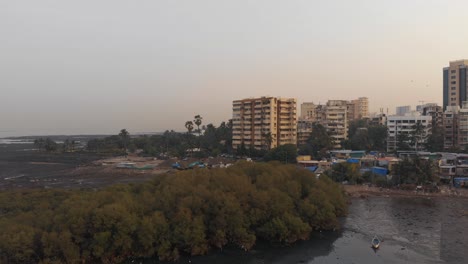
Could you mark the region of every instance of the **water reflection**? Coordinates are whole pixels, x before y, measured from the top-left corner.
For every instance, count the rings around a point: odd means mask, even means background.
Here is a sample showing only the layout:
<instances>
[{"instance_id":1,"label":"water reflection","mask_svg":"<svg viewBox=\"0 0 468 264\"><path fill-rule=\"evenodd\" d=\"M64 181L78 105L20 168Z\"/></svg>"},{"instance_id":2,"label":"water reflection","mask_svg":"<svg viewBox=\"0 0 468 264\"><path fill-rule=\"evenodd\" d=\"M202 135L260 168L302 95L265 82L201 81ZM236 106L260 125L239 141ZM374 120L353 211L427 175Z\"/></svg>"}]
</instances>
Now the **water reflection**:
<instances>
[{"instance_id":1,"label":"water reflection","mask_svg":"<svg viewBox=\"0 0 468 264\"><path fill-rule=\"evenodd\" d=\"M207 256L181 259L178 263L205 263L209 264L220 263L245 263L249 264L270 263L276 264L303 263L357 263L463 263L468 257L468 252L464 249L468 243L468 239L463 232L468 226L468 200L452 198L400 198L378 197L366 199L355 199L350 207L350 214L343 222L343 227L341 231L317 234L308 241L303 241L289 247L273 247L266 243L259 243L252 252L246 252L233 248L228 248L220 252L215 252ZM382 241L380 249L374 251L371 247L371 239L377 234ZM154 260L147 260L142 263L162 263Z\"/></svg>"}]
</instances>

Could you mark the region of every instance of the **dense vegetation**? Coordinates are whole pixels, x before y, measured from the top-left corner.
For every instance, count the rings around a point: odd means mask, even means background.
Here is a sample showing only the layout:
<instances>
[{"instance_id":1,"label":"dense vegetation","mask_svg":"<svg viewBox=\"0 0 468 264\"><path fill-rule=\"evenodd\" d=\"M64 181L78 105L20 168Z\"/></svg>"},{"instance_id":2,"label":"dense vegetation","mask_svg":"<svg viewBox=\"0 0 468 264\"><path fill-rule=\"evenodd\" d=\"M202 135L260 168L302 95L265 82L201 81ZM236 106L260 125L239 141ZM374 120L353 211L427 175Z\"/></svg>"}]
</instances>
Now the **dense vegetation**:
<instances>
[{"instance_id":1,"label":"dense vegetation","mask_svg":"<svg viewBox=\"0 0 468 264\"><path fill-rule=\"evenodd\" d=\"M366 180L371 180L367 177L363 177L365 176L360 173L359 167L357 164L353 164L345 162L339 162L341 163L336 163L328 170L325 173L329 178L337 182L344 182L346 181L352 184L358 184L362 183Z\"/></svg>"},{"instance_id":2,"label":"dense vegetation","mask_svg":"<svg viewBox=\"0 0 468 264\"><path fill-rule=\"evenodd\" d=\"M279 161L283 163L296 163L297 153L297 149L296 145L290 144L285 144L287 145L282 145L272 149L265 154L264 159L266 161Z\"/></svg>"},{"instance_id":3,"label":"dense vegetation","mask_svg":"<svg viewBox=\"0 0 468 264\"><path fill-rule=\"evenodd\" d=\"M348 139L343 142L342 143L345 149L362 150L373 151L385 151L386 149L387 127L382 125L370 124L368 119L359 119L350 122L348 130Z\"/></svg>"},{"instance_id":4,"label":"dense vegetation","mask_svg":"<svg viewBox=\"0 0 468 264\"><path fill-rule=\"evenodd\" d=\"M393 184L424 184L431 183L439 181L437 174L437 164L435 161L422 159L418 158L414 158L410 159L407 158L400 161L398 165L396 165L395 174L399 175L393 179Z\"/></svg>"},{"instance_id":5,"label":"dense vegetation","mask_svg":"<svg viewBox=\"0 0 468 264\"><path fill-rule=\"evenodd\" d=\"M302 155L311 155L313 158L318 160L329 157L328 151L333 149L334 142L324 126L318 123L314 123L312 129L312 131L305 145L301 146L299 152Z\"/></svg>"},{"instance_id":6,"label":"dense vegetation","mask_svg":"<svg viewBox=\"0 0 468 264\"><path fill-rule=\"evenodd\" d=\"M230 243L249 251L259 239L288 244L308 238L312 231L320 229L332 229L338 227L337 217L346 215L346 201L341 187L326 177L317 180L312 173L294 166L275 163L254 163L244 162L226 169L201 169L164 175L151 182L135 185L118 185L98 191L84 190L75 191L55 190L12 191L0 193L0 263L64 263L91 262L116 263L131 257L146 257L155 256L165 260L176 260L181 254L204 255L212 248L222 248Z\"/></svg>"},{"instance_id":7,"label":"dense vegetation","mask_svg":"<svg viewBox=\"0 0 468 264\"><path fill-rule=\"evenodd\" d=\"M187 133L176 132L172 130L159 135L143 136L131 137L129 133L123 128L119 134L103 138L90 140L87 144L86 149L91 152L120 153L126 151L133 152L140 148L143 152L143 154L157 157L174 156L178 157L193 156L201 157L216 156L222 153L232 153L232 122L223 122L217 127L212 124L202 125L202 116L196 115L194 121L187 121L185 125L187 129ZM194 125L198 128L194 130Z\"/></svg>"}]
</instances>

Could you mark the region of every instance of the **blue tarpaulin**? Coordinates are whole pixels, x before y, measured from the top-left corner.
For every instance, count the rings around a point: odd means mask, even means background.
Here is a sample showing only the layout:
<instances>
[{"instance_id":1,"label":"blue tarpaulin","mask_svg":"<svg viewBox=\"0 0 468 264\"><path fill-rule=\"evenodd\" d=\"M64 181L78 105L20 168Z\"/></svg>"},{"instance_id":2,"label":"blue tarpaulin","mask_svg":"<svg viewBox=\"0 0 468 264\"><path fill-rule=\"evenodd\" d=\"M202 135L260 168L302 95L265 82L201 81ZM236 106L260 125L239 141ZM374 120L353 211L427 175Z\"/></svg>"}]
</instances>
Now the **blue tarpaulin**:
<instances>
[{"instance_id":1,"label":"blue tarpaulin","mask_svg":"<svg viewBox=\"0 0 468 264\"><path fill-rule=\"evenodd\" d=\"M363 174L367 172L370 172L372 170L369 168L361 168L360 171L361 174Z\"/></svg>"},{"instance_id":2,"label":"blue tarpaulin","mask_svg":"<svg viewBox=\"0 0 468 264\"><path fill-rule=\"evenodd\" d=\"M453 183L454 187L467 187L468 185L468 178L464 177L458 177L453 179Z\"/></svg>"},{"instance_id":3,"label":"blue tarpaulin","mask_svg":"<svg viewBox=\"0 0 468 264\"><path fill-rule=\"evenodd\" d=\"M372 167L372 173L375 174L385 176L388 174L388 170L386 168L378 167Z\"/></svg>"},{"instance_id":4,"label":"blue tarpaulin","mask_svg":"<svg viewBox=\"0 0 468 264\"><path fill-rule=\"evenodd\" d=\"M357 164L361 161L358 159L349 158L348 160L347 158L347 163L352 163Z\"/></svg>"},{"instance_id":5,"label":"blue tarpaulin","mask_svg":"<svg viewBox=\"0 0 468 264\"><path fill-rule=\"evenodd\" d=\"M310 166L312 167L307 167L307 169L313 172L315 172L316 171L318 167L316 166Z\"/></svg>"}]
</instances>

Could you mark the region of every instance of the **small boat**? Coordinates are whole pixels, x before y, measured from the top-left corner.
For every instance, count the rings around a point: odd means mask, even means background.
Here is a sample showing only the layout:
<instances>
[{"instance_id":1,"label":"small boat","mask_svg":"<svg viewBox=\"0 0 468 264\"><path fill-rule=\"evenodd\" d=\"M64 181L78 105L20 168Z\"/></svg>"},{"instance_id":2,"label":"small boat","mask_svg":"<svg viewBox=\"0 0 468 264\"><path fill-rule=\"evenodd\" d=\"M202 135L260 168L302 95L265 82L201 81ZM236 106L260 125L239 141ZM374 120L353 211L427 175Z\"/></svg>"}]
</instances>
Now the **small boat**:
<instances>
[{"instance_id":1,"label":"small boat","mask_svg":"<svg viewBox=\"0 0 468 264\"><path fill-rule=\"evenodd\" d=\"M381 240L380 242L380 240L377 236L373 236L375 237L373 238L371 244L372 248L377 249L379 248Z\"/></svg>"}]
</instances>

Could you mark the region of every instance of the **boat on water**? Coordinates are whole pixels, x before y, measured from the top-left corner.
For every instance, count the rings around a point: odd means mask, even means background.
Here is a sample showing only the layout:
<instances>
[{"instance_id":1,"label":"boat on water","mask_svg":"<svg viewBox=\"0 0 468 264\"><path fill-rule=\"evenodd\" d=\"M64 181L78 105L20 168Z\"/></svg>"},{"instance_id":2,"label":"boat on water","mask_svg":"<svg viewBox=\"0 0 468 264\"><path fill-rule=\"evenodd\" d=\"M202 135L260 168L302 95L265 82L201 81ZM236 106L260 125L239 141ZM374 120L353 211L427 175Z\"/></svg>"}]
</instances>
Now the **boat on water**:
<instances>
[{"instance_id":1,"label":"boat on water","mask_svg":"<svg viewBox=\"0 0 468 264\"><path fill-rule=\"evenodd\" d=\"M381 240L380 242L380 240L377 236L373 236L375 237L373 238L371 244L372 248L377 249L379 248Z\"/></svg>"}]
</instances>

